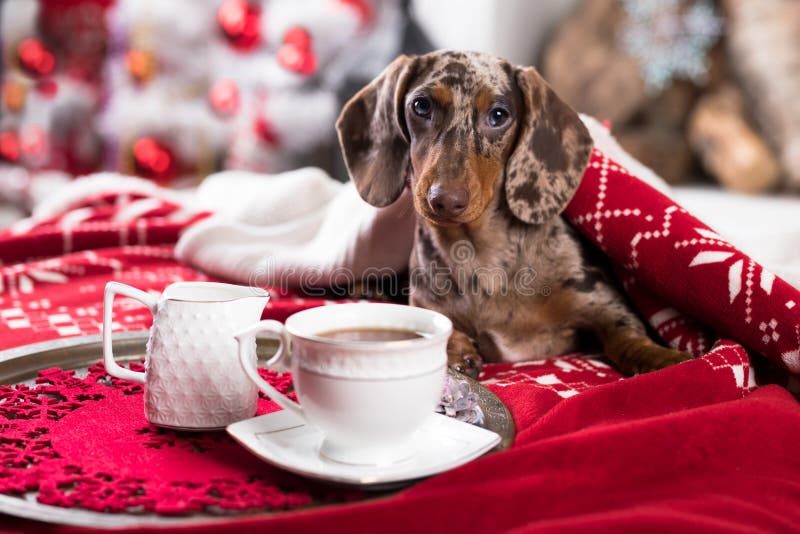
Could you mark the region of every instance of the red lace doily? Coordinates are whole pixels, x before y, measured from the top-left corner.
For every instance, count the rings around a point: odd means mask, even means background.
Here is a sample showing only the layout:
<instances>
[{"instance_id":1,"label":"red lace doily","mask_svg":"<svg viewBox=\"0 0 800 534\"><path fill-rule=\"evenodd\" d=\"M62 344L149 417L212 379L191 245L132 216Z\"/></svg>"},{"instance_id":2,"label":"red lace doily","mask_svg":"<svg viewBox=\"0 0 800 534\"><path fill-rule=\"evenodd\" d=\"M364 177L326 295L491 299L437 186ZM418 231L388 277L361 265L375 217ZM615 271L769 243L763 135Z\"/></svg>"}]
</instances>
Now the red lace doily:
<instances>
[{"instance_id":1,"label":"red lace doily","mask_svg":"<svg viewBox=\"0 0 800 534\"><path fill-rule=\"evenodd\" d=\"M321 501L351 500L359 494L316 485L272 467L255 458L223 432L175 432L150 425L143 414L142 385L109 377L101 363L90 367L85 378L76 377L75 372L54 368L41 371L34 387L24 385L0 386L0 493L11 494L35 492L40 503L64 507L76 507L95 511L146 513L173 515L197 512L226 513L256 509L285 510ZM280 391L287 392L291 386L291 375L262 370L262 376ZM258 415L279 410L276 404L262 396L259 401Z\"/></svg>"}]
</instances>

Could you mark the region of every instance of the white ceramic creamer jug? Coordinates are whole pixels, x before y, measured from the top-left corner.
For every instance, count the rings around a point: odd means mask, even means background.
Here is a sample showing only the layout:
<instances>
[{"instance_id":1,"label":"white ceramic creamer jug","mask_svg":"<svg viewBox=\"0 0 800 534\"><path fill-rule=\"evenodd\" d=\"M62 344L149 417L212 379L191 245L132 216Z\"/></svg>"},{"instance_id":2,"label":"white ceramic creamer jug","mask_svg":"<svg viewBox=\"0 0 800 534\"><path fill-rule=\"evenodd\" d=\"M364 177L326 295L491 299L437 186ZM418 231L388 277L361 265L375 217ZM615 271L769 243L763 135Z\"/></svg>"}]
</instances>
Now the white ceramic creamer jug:
<instances>
[{"instance_id":1,"label":"white ceramic creamer jug","mask_svg":"<svg viewBox=\"0 0 800 534\"><path fill-rule=\"evenodd\" d=\"M192 430L223 428L231 423L254 416L257 408L258 390L242 369L239 360L237 344L234 334L258 321L269 296L263 289L211 282L177 282L167 287L159 297L118 282L110 282L105 286L103 325L103 354L106 370L112 376L145 384L144 405L146 417L154 424L172 428ZM154 316L146 351L145 372L132 371L115 363L112 350L112 306L115 295L123 295L140 301L150 309ZM256 342L252 338L244 349L255 364L256 358Z\"/></svg>"}]
</instances>

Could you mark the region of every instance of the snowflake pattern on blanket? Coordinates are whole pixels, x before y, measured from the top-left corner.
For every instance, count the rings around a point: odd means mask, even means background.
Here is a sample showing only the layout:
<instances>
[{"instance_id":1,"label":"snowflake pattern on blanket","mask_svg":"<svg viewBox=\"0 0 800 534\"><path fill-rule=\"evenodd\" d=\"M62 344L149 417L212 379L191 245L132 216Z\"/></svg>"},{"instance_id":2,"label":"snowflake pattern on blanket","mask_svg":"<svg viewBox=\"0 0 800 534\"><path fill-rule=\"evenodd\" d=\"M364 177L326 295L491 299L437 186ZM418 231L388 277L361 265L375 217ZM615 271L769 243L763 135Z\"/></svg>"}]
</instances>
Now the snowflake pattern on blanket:
<instances>
[{"instance_id":1,"label":"snowflake pattern on blanket","mask_svg":"<svg viewBox=\"0 0 800 534\"><path fill-rule=\"evenodd\" d=\"M630 298L663 339L674 347L699 356L706 352L719 334L729 337L798 375L800 370L800 292L741 252L673 201L630 174L627 170L595 149L581 185L564 213L568 220L609 256Z\"/></svg>"}]
</instances>

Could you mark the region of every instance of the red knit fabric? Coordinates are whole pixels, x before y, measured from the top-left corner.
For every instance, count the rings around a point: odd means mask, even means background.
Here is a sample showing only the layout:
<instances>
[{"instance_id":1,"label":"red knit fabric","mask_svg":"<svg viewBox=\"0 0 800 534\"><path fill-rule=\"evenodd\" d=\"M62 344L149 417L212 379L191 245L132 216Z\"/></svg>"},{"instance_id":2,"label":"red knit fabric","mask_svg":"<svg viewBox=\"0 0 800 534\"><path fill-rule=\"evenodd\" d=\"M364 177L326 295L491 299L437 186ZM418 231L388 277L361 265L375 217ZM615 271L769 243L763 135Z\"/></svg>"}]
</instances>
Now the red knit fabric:
<instances>
[{"instance_id":1,"label":"red knit fabric","mask_svg":"<svg viewBox=\"0 0 800 534\"><path fill-rule=\"evenodd\" d=\"M661 371L622 380L602 359L571 356L541 361L488 366L481 379L509 406L517 426L517 439L510 451L489 455L460 468L431 478L388 498L362 500L309 510L243 517L229 522L185 529L195 532L261 531L302 532L405 532L419 529L469 532L526 531L560 532L687 531L720 532L793 531L800 522L800 405L782 386L757 384L747 348L797 373L800 341L800 293L747 258L678 206L596 152L582 183L565 216L610 256L633 302L667 342L704 356ZM0 296L0 342L4 347L60 336L57 328L43 323L58 312L68 314L83 334L98 326L79 320L78 308L97 309L104 281L117 278L141 287L148 276L155 278L149 288L160 290L170 280L201 276L169 259L169 246L143 248L161 251L162 257L134 255L140 246L127 232L128 247L93 252L102 262L87 263L80 254L57 257L56 271L68 278L38 274L40 264L29 262L3 267L4 292ZM16 257L59 255L64 238L55 233L47 252L16 251ZM141 310L120 298L121 315L129 305L134 329L148 322ZM6 528L36 528L33 523L0 517ZM87 269L84 275L59 268L65 259ZM60 420L90 424L79 416L82 406ZM39 330L18 321L12 329L9 321L37 317ZM275 301L297 306L314 305L288 296ZM148 217L135 224L147 234ZM36 315L48 299L51 312ZM70 232L84 235L79 223ZM30 279L20 285L19 272ZM123 314L120 329L129 328ZM16 275L13 291L7 280ZM78 531L60 526L59 532Z\"/></svg>"},{"instance_id":2,"label":"red knit fabric","mask_svg":"<svg viewBox=\"0 0 800 534\"><path fill-rule=\"evenodd\" d=\"M659 193L595 150L578 191L566 210L566 216L578 229L605 252L613 262L630 297L663 338L675 347L701 356L710 346L709 328L732 338L796 374L800 374L800 292L756 263L670 199Z\"/></svg>"},{"instance_id":3,"label":"red knit fabric","mask_svg":"<svg viewBox=\"0 0 800 534\"><path fill-rule=\"evenodd\" d=\"M101 333L103 292L106 281L117 280L144 290L159 292L172 282L213 279L174 261L173 246L184 228L206 217L209 213L195 212L171 202L146 198L139 194L126 193L118 195L105 194L87 197L72 205L68 211L46 220L25 220L0 233L0 350L57 338ZM142 304L128 298L116 298L114 304L114 331L135 331L149 328L153 317ZM282 320L299 310L325 303L324 299L299 299L290 289L269 287L270 298L263 317ZM133 220L117 217L127 209L136 208L137 203L148 207Z\"/></svg>"}]
</instances>

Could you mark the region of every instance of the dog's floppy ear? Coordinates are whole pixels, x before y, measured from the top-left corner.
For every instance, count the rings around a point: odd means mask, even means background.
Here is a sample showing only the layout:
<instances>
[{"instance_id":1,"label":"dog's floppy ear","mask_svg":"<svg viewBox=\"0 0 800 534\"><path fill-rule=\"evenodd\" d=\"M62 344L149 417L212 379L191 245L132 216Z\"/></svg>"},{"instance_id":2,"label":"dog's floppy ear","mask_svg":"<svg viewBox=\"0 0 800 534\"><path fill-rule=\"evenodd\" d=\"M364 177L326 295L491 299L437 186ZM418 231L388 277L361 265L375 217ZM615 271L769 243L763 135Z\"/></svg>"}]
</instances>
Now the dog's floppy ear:
<instances>
[{"instance_id":1,"label":"dog's floppy ear","mask_svg":"<svg viewBox=\"0 0 800 534\"><path fill-rule=\"evenodd\" d=\"M405 185L409 163L409 140L404 117L404 100L407 84L417 60L401 54L379 76L350 99L343 108L336 125L340 143L348 171L361 197L370 204L381 207L393 203L400 195Z\"/></svg>"},{"instance_id":2,"label":"dog's floppy ear","mask_svg":"<svg viewBox=\"0 0 800 534\"><path fill-rule=\"evenodd\" d=\"M515 147L506 164L505 190L508 206L518 219L531 224L541 224L561 213L577 189L590 156L593 144L590 134L575 111L562 101L532 67L517 67L515 71L515 80L521 94L524 109L520 121L520 128Z\"/></svg>"}]
</instances>

